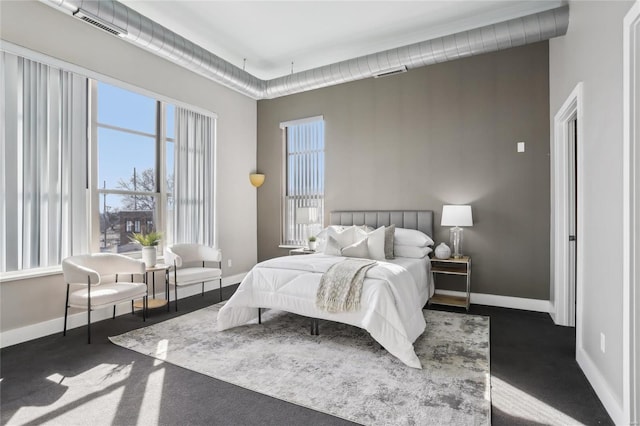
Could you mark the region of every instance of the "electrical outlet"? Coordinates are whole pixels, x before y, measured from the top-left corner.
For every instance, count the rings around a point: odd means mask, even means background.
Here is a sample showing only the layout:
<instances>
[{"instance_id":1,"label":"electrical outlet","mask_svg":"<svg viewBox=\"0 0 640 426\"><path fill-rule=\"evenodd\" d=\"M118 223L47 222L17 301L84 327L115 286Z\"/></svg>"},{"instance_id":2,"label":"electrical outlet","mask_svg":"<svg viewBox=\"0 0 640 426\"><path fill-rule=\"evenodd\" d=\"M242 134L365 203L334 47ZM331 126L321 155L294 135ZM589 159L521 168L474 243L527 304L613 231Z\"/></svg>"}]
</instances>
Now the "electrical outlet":
<instances>
[{"instance_id":1,"label":"electrical outlet","mask_svg":"<svg viewBox=\"0 0 640 426\"><path fill-rule=\"evenodd\" d=\"M232 266L232 260L230 259L229 258L227 263L229 268L233 267Z\"/></svg>"},{"instance_id":2,"label":"electrical outlet","mask_svg":"<svg viewBox=\"0 0 640 426\"><path fill-rule=\"evenodd\" d=\"M524 152L525 152L525 142L517 142L517 152L521 153Z\"/></svg>"},{"instance_id":3,"label":"electrical outlet","mask_svg":"<svg viewBox=\"0 0 640 426\"><path fill-rule=\"evenodd\" d=\"M600 333L600 348L603 353L605 353L605 347L606 349L605 342L605 337L604 333Z\"/></svg>"}]
</instances>

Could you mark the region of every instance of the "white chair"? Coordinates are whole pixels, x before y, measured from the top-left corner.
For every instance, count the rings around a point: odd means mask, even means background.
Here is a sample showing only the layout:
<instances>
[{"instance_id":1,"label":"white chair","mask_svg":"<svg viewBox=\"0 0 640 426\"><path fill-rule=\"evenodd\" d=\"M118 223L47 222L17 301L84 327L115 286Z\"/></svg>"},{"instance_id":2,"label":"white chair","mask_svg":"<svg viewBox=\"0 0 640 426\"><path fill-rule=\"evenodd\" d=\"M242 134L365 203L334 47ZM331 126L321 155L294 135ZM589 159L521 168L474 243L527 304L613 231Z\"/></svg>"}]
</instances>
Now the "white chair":
<instances>
[{"instance_id":1,"label":"white chair","mask_svg":"<svg viewBox=\"0 0 640 426\"><path fill-rule=\"evenodd\" d=\"M97 254L79 255L69 257L63 260L62 267L64 278L67 284L63 335L66 335L68 307L87 308L87 321L88 343L91 343L91 311L97 309L113 305L113 317L115 318L115 305L131 300L133 309L133 301L137 299L143 299L143 321L146 321L147 293L147 285L143 282L133 282L135 275L140 275L144 280L145 268L144 262L121 255L108 253ZM70 291L71 286L80 288ZM131 280L123 280L122 276Z\"/></svg>"},{"instance_id":2,"label":"white chair","mask_svg":"<svg viewBox=\"0 0 640 426\"><path fill-rule=\"evenodd\" d=\"M169 275L169 284L174 286L176 313L178 310L178 301L177 288L181 286L187 286L201 283L202 287L202 293L204 296L204 282L210 281L219 280L220 299L222 302L222 284L221 267L222 255L220 250L199 244L175 244L165 250L165 261L173 265ZM217 268L207 266L207 263L217 263Z\"/></svg>"}]
</instances>

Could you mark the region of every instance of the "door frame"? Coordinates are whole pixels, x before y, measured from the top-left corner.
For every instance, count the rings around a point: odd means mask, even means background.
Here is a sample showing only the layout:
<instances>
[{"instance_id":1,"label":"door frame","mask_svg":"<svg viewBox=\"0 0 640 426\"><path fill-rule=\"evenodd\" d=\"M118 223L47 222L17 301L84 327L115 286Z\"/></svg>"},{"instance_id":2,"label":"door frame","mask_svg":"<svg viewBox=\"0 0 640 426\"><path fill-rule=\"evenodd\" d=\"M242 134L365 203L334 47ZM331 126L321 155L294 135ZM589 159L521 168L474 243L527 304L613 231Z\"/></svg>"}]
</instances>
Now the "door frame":
<instances>
[{"instance_id":1,"label":"door frame","mask_svg":"<svg viewBox=\"0 0 640 426\"><path fill-rule=\"evenodd\" d=\"M584 126L583 111L583 83L579 82L554 116L553 136L551 140L551 214L550 263L551 267L550 292L552 298L550 314L556 325L576 326L576 349L581 348L582 340L580 334L582 327L583 261L583 196L583 131ZM568 128L573 118L577 119L576 145L577 149L576 164L576 268L575 275L576 283L575 292L570 284L569 275L569 207L568 203L569 189L569 135ZM575 324L574 321L574 305L575 307Z\"/></svg>"},{"instance_id":2,"label":"door frame","mask_svg":"<svg viewBox=\"0 0 640 426\"><path fill-rule=\"evenodd\" d=\"M640 252L640 221L637 217L640 213L640 66L640 1L636 0L625 17L623 23L623 242L623 406L626 424L637 424L640 420L640 338L636 335L640 330L640 276L638 256Z\"/></svg>"}]
</instances>

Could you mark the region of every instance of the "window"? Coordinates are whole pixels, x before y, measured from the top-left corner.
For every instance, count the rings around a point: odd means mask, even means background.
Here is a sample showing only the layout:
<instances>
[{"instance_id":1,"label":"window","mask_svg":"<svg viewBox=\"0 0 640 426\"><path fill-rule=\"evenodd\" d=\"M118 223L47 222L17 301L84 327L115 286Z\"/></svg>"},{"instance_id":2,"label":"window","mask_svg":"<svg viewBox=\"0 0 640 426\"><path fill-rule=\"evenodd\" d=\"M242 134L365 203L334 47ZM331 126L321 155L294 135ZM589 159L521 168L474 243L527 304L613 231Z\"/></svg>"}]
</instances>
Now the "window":
<instances>
[{"instance_id":1,"label":"window","mask_svg":"<svg viewBox=\"0 0 640 426\"><path fill-rule=\"evenodd\" d=\"M166 105L165 112L165 134L164 138L165 154L165 159L164 163L166 179L165 192L163 197L163 201L167 218L165 229L165 239L168 241L174 241L174 220L170 219L174 217L174 204L175 160L174 154L175 150L175 106L171 105Z\"/></svg>"},{"instance_id":2,"label":"window","mask_svg":"<svg viewBox=\"0 0 640 426\"><path fill-rule=\"evenodd\" d=\"M193 111L98 81L92 81L92 121L97 170L93 175L97 183L92 185L100 199L98 216L100 225L99 240L93 242L100 250L123 253L141 250L138 244L131 243L131 233L162 232L162 245L178 242L190 242L215 245L215 167L215 142L216 116ZM183 183L176 191L174 182Z\"/></svg>"},{"instance_id":3,"label":"window","mask_svg":"<svg viewBox=\"0 0 640 426\"><path fill-rule=\"evenodd\" d=\"M285 191L283 199L283 223L282 244L286 246L298 246L306 244L306 236L316 233L323 224L324 200L324 121L321 116L283 123L279 126L283 129L285 146Z\"/></svg>"},{"instance_id":4,"label":"window","mask_svg":"<svg viewBox=\"0 0 640 426\"><path fill-rule=\"evenodd\" d=\"M206 111L197 112L191 107L172 105L163 101L61 69L59 61L53 66L0 50L0 109L4 112L0 120L3 136L0 141L0 253L0 276L20 276L22 270L58 266L65 257L95 251L131 252L140 248L130 242L131 233L159 231L163 234L162 244L172 244L174 234L184 241L215 244L215 151L216 115ZM182 229L175 233L179 207L184 222L194 230L190 235ZM193 164L192 152L196 153L197 167L189 167ZM181 191L175 191L174 183L182 183Z\"/></svg>"},{"instance_id":5,"label":"window","mask_svg":"<svg viewBox=\"0 0 640 426\"><path fill-rule=\"evenodd\" d=\"M87 79L63 70L5 52L0 52L0 110L2 110L0 148L0 255L0 272L11 272L59 265L62 259L70 255L86 252L88 228L86 204L86 173Z\"/></svg>"},{"instance_id":6,"label":"window","mask_svg":"<svg viewBox=\"0 0 640 426\"><path fill-rule=\"evenodd\" d=\"M98 81L92 81L92 105L94 109L92 125L97 154L97 183L94 187L99 195L100 236L98 243L100 251L125 252L137 251L141 248L130 240L132 233L151 232L154 223L166 222L166 212L161 208L161 194L166 191L167 181L174 178L166 175L166 170L173 170L173 165L159 167L162 158L167 158L167 165L173 161L173 154L167 156L165 132L174 122L167 110L173 111L173 106L140 94ZM144 231L141 224L146 224Z\"/></svg>"},{"instance_id":7,"label":"window","mask_svg":"<svg viewBox=\"0 0 640 426\"><path fill-rule=\"evenodd\" d=\"M216 145L215 141L216 121L213 117L177 106L175 117L175 192L173 196L173 213L174 217L173 228L175 242L191 242L212 246L216 245L216 229L215 195L216 179L214 166L216 162Z\"/></svg>"}]
</instances>

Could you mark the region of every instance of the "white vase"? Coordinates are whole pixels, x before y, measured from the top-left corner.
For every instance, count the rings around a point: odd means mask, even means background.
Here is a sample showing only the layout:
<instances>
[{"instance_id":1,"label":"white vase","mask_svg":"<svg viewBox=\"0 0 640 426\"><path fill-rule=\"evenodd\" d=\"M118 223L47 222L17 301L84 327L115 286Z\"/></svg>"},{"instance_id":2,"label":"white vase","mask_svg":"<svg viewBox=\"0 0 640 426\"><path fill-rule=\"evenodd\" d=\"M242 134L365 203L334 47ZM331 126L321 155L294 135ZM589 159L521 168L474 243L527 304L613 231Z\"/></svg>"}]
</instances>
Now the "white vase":
<instances>
[{"instance_id":1,"label":"white vase","mask_svg":"<svg viewBox=\"0 0 640 426\"><path fill-rule=\"evenodd\" d=\"M157 261L157 256L156 247L154 246L143 246L142 249L142 259L145 264L146 267L149 268L155 266Z\"/></svg>"},{"instance_id":2,"label":"white vase","mask_svg":"<svg viewBox=\"0 0 640 426\"><path fill-rule=\"evenodd\" d=\"M317 241L309 241L308 244L309 249L315 251L316 249Z\"/></svg>"},{"instance_id":3,"label":"white vase","mask_svg":"<svg viewBox=\"0 0 640 426\"><path fill-rule=\"evenodd\" d=\"M447 259L450 257L451 253L451 249L443 242L438 245L435 250L435 254L436 258L441 259Z\"/></svg>"}]
</instances>

